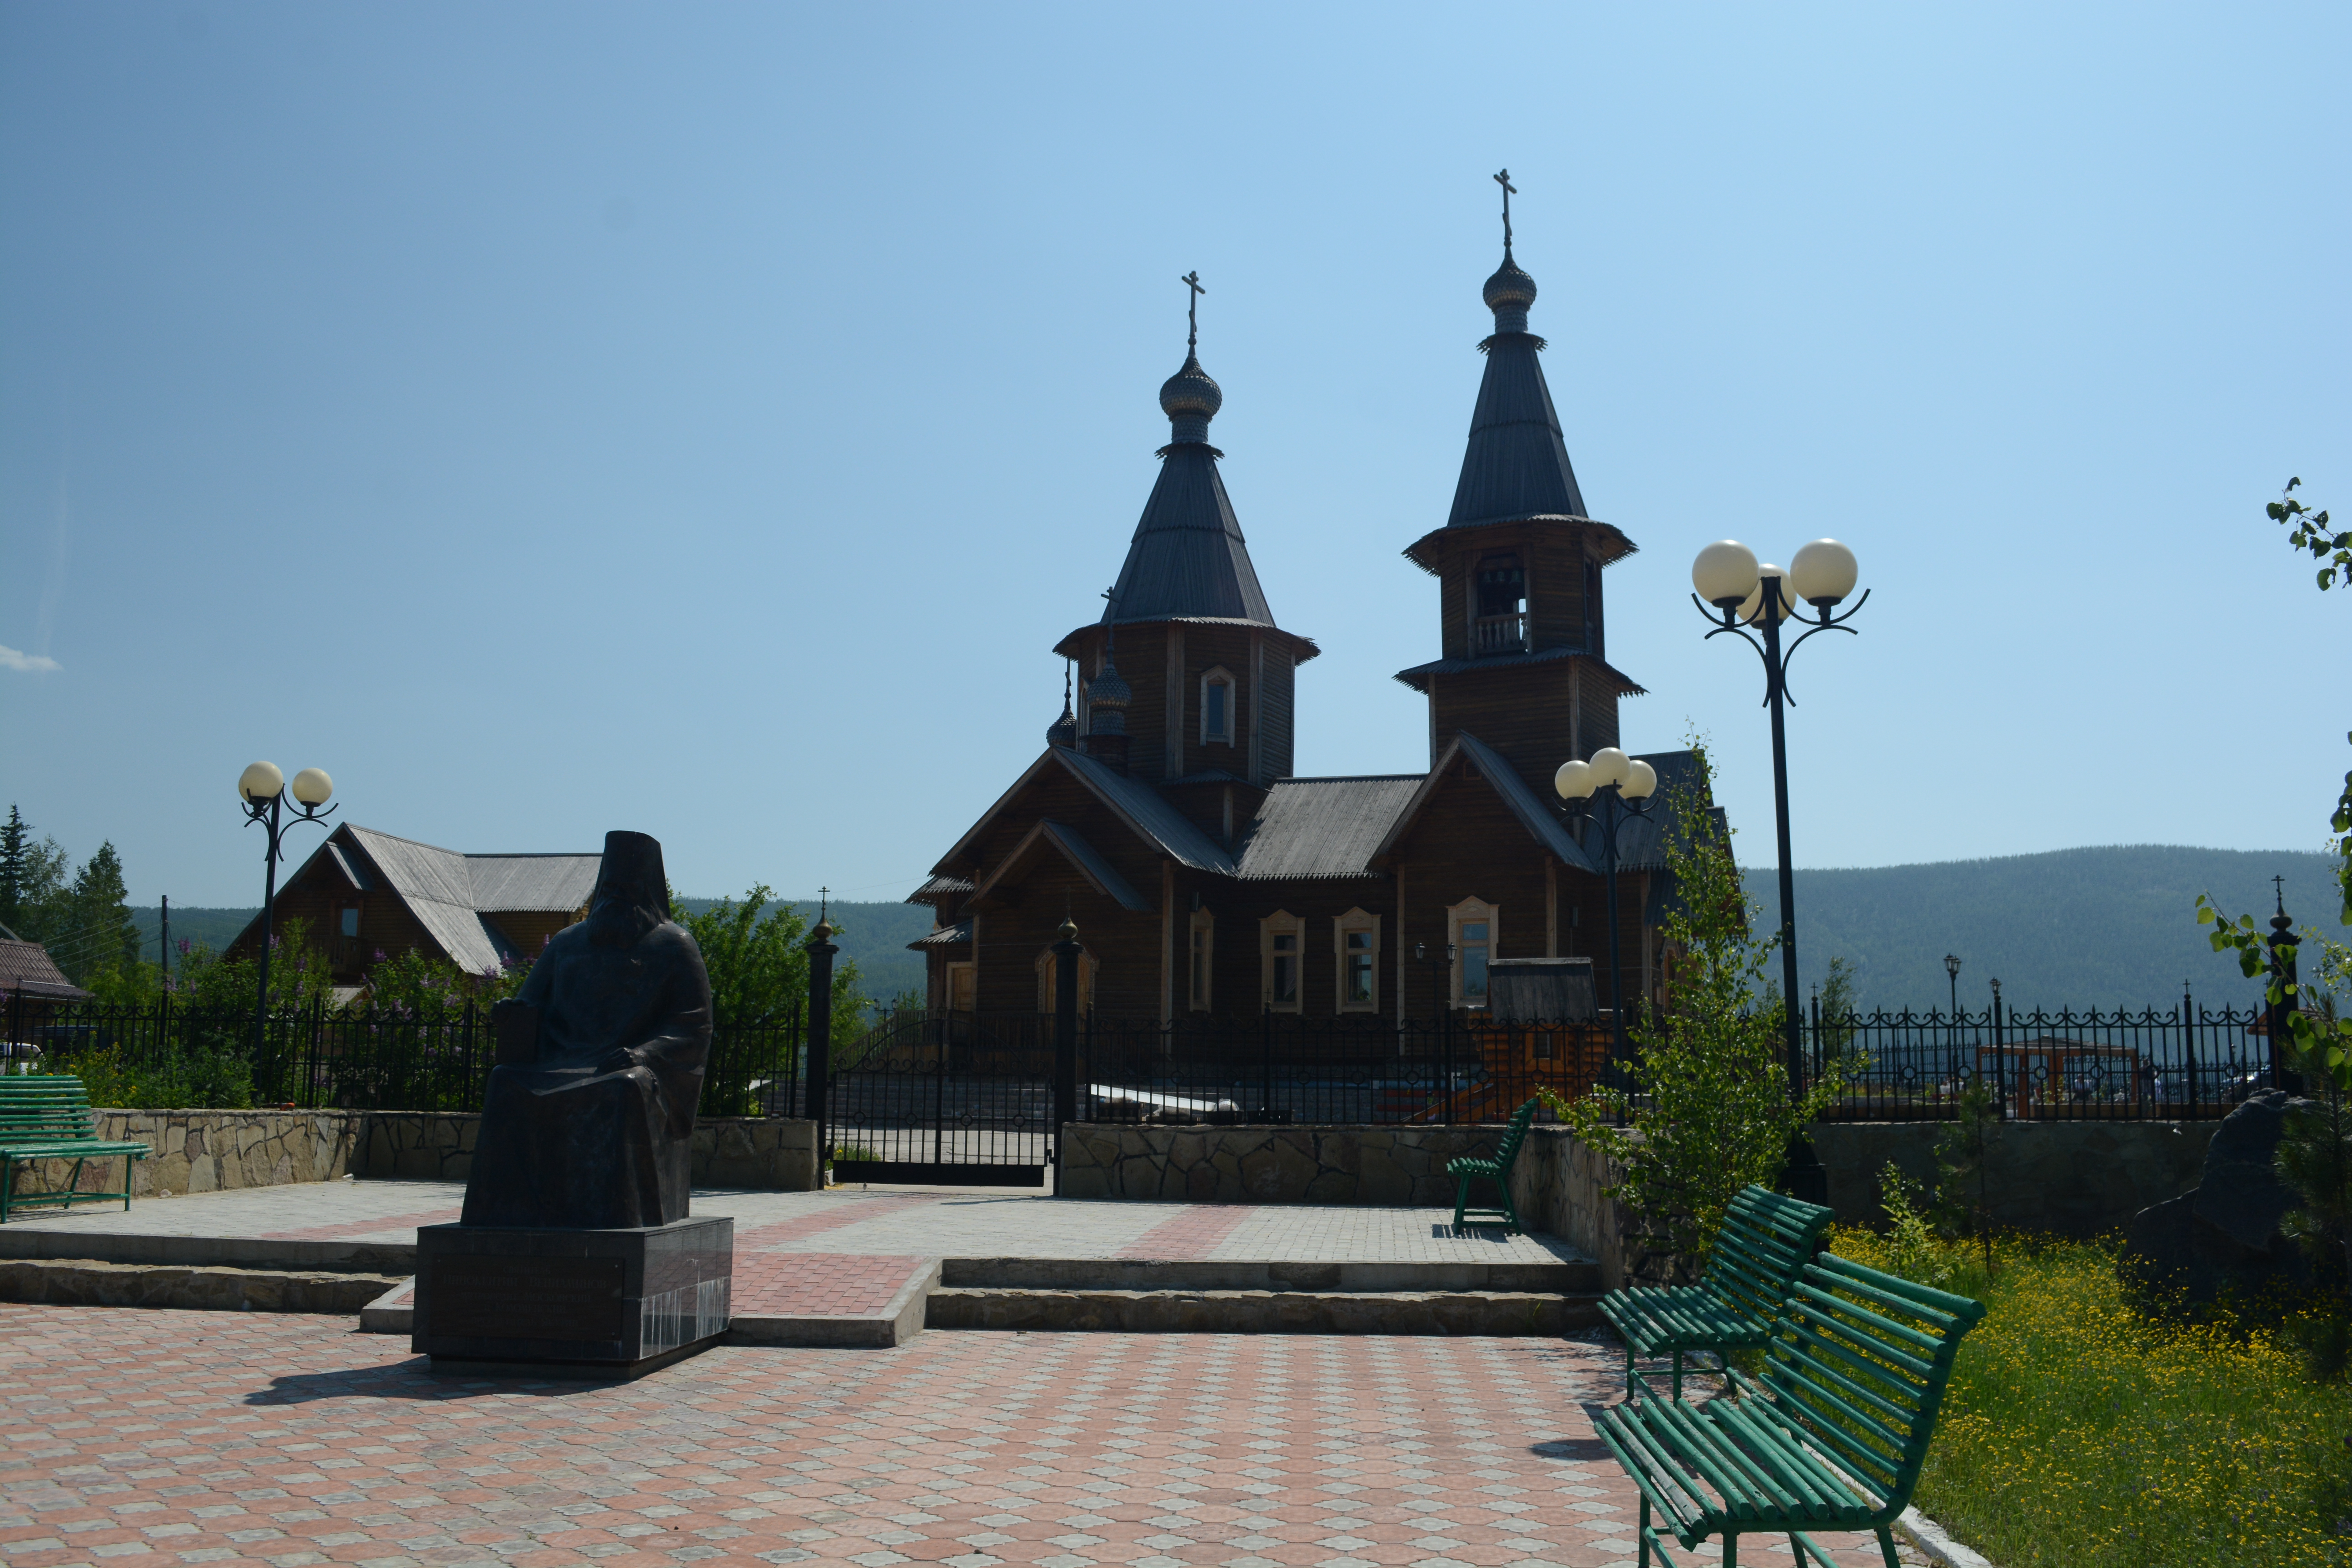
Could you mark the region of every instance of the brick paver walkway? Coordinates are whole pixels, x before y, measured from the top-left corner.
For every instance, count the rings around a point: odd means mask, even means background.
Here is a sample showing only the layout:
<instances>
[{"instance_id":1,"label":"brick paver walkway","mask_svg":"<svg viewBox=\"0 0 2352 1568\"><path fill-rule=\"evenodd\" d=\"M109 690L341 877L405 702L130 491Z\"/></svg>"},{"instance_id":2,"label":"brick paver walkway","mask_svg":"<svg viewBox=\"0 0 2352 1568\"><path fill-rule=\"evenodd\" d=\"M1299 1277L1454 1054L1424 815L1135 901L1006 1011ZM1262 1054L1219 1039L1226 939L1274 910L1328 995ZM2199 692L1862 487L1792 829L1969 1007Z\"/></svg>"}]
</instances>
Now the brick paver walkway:
<instances>
[{"instance_id":1,"label":"brick paver walkway","mask_svg":"<svg viewBox=\"0 0 2352 1568\"><path fill-rule=\"evenodd\" d=\"M715 1350L626 1385L435 1379L402 1346L313 1318L0 1305L0 1559L16 1568L117 1561L401 1564L738 1562L887 1568L898 1564L1276 1568L1591 1568L1631 1562L1633 1497L1591 1433L1587 1408L1616 1395L1613 1350L1577 1342L1276 1336L932 1333L896 1351ZM1751 1539L1744 1561L1787 1562L1786 1546Z\"/></svg>"},{"instance_id":2,"label":"brick paver walkway","mask_svg":"<svg viewBox=\"0 0 2352 1568\"><path fill-rule=\"evenodd\" d=\"M1400 1262L1545 1263L1576 1256L1555 1237L1451 1229L1451 1210L1322 1205L1228 1205L1066 1199L991 1192L915 1192L877 1188L808 1194L697 1190L694 1213L734 1216L738 1248L896 1256ZM207 1236L325 1241L412 1242L417 1225L456 1221L463 1197L463 1184L379 1180L309 1184L134 1202L131 1210L86 1210L12 1220L6 1230L130 1235Z\"/></svg>"}]
</instances>

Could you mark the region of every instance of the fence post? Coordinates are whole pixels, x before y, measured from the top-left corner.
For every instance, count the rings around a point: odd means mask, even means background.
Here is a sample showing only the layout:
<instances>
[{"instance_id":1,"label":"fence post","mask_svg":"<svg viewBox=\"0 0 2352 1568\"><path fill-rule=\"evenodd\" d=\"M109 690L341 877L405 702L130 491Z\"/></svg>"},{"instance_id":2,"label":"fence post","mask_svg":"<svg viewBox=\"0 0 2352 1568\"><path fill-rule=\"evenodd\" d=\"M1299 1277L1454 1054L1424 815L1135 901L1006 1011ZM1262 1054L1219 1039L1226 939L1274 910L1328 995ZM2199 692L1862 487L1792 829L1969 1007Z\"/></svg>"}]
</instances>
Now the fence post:
<instances>
[{"instance_id":1,"label":"fence post","mask_svg":"<svg viewBox=\"0 0 2352 1568\"><path fill-rule=\"evenodd\" d=\"M1053 1142L1046 1155L1055 1171L1054 1192L1063 1193L1066 1147L1066 1125L1076 1115L1077 994L1078 969L1083 952L1074 922L1066 917L1051 950L1055 955L1055 1015L1053 1104L1049 1123Z\"/></svg>"},{"instance_id":2,"label":"fence post","mask_svg":"<svg viewBox=\"0 0 2352 1568\"><path fill-rule=\"evenodd\" d=\"M2002 1115L2006 1118L2011 1112L2006 1082L2006 1065L2000 995L1997 980L1994 984L1990 1013L1993 1045L1997 1098L2002 1109Z\"/></svg>"},{"instance_id":3,"label":"fence post","mask_svg":"<svg viewBox=\"0 0 2352 1568\"><path fill-rule=\"evenodd\" d=\"M805 1115L816 1125L816 1177L819 1189L824 1187L832 1153L827 1115L833 961L839 949L831 940L834 929L822 918L804 948L809 959L806 1033Z\"/></svg>"}]
</instances>

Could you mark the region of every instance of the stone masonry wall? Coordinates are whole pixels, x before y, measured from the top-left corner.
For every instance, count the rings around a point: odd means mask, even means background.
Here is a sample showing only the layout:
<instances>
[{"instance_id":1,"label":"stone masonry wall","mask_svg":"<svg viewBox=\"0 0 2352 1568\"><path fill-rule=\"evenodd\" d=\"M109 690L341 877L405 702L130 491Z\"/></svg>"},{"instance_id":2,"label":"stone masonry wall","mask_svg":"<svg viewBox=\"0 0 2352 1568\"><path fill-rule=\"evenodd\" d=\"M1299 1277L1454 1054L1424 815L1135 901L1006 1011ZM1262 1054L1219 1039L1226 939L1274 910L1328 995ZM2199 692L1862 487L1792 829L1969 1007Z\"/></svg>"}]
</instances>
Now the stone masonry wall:
<instances>
[{"instance_id":1,"label":"stone masonry wall","mask_svg":"<svg viewBox=\"0 0 2352 1568\"><path fill-rule=\"evenodd\" d=\"M1117 1124L1073 1124L1056 1190L1062 1196L1217 1203L1358 1205L1453 1207L1455 1183L1444 1173L1447 1161L1465 1154L1492 1155L1502 1128L1352 1125L1172 1127Z\"/></svg>"},{"instance_id":2,"label":"stone masonry wall","mask_svg":"<svg viewBox=\"0 0 2352 1568\"><path fill-rule=\"evenodd\" d=\"M2168 1201L2198 1184L2206 1148L2220 1122L2086 1121L2005 1121L1991 1134L1986 1164L1988 1206L1997 1225L2088 1238L2120 1228L2138 1210ZM1842 1224L1883 1224L1879 1175L1889 1160L1915 1179L1933 1178L1933 1146L1941 1130L1936 1123L1828 1123L1812 1128L1813 1143L1829 1174L1830 1203Z\"/></svg>"},{"instance_id":3,"label":"stone masonry wall","mask_svg":"<svg viewBox=\"0 0 2352 1568\"><path fill-rule=\"evenodd\" d=\"M163 1110L97 1111L99 1137L147 1142L152 1153L131 1163L133 1197L164 1196L343 1178L462 1181L468 1175L479 1115L475 1113ZM704 1118L695 1131L692 1178L698 1184L760 1190L804 1191L815 1188L815 1124L805 1120L780 1118ZM73 1169L70 1160L33 1162L16 1167L15 1192L23 1195L60 1191ZM110 1158L86 1161L78 1185L83 1191L120 1190L121 1161Z\"/></svg>"},{"instance_id":4,"label":"stone masonry wall","mask_svg":"<svg viewBox=\"0 0 2352 1568\"><path fill-rule=\"evenodd\" d=\"M698 1185L773 1191L809 1191L817 1187L815 1123L797 1118L698 1118L693 1138L692 1179ZM354 1167L362 1178L396 1178L463 1181L469 1177L479 1113L381 1112L370 1115L364 1145Z\"/></svg>"},{"instance_id":5,"label":"stone masonry wall","mask_svg":"<svg viewBox=\"0 0 2352 1568\"><path fill-rule=\"evenodd\" d=\"M143 1142L152 1147L148 1157L131 1162L131 1191L136 1198L339 1179L352 1168L361 1113L343 1111L250 1111L203 1110L102 1110L96 1112L97 1133L102 1140ZM32 1162L18 1167L14 1188L19 1195L60 1191L73 1170L72 1161ZM118 1156L85 1161L78 1185L83 1191L120 1191L122 1163Z\"/></svg>"}]
</instances>

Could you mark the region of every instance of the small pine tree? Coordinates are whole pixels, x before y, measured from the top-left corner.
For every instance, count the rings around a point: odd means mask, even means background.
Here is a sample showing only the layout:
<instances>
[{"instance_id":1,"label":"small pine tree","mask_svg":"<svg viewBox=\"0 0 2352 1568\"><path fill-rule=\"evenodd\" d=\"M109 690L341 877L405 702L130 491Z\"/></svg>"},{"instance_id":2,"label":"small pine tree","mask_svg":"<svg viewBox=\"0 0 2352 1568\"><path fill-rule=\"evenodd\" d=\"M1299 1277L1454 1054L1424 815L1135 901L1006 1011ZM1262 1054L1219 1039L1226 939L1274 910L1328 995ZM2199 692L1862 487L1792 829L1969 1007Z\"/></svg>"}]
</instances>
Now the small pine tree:
<instances>
[{"instance_id":1,"label":"small pine tree","mask_svg":"<svg viewBox=\"0 0 2352 1568\"><path fill-rule=\"evenodd\" d=\"M21 932L26 886L29 828L16 805L11 803L5 823L0 826L0 923Z\"/></svg>"},{"instance_id":2,"label":"small pine tree","mask_svg":"<svg viewBox=\"0 0 2352 1568\"><path fill-rule=\"evenodd\" d=\"M1940 1131L1933 1150L1937 1172L1934 1201L1928 1212L1939 1233L1948 1239L1973 1236L1980 1241L1988 1276L1993 1271L1988 1194L1990 1152L2003 1117L1992 1087L1980 1073L1970 1076L1957 1100L1957 1120Z\"/></svg>"}]
</instances>

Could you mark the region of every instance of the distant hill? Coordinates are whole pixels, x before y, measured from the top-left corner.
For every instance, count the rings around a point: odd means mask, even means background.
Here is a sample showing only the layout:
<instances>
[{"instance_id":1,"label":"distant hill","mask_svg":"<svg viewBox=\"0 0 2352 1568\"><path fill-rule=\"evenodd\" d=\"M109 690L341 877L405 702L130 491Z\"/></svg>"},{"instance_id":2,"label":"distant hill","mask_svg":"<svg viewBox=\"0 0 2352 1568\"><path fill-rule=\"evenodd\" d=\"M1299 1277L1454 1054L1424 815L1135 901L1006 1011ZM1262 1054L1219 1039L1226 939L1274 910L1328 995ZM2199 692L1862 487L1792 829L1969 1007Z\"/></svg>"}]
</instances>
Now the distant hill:
<instances>
[{"instance_id":1,"label":"distant hill","mask_svg":"<svg viewBox=\"0 0 2352 1568\"><path fill-rule=\"evenodd\" d=\"M2242 1005L2259 1001L2259 985L2242 977L2233 958L2212 952L2194 914L2197 894L2209 892L2227 911L2268 917L2273 910L2273 876L2284 876L2285 906L2297 923L2347 940L2329 856L2308 852L2243 852L2163 846L2121 846L1996 858L1856 869L1798 869L1794 875L1801 980L1809 993L1835 954L1854 966L1863 1007L1948 1006L1945 953L1961 956L1960 997L1966 1007L1984 1006L1990 977L2002 980L2004 1000L2026 1007L2159 1005L2177 1000L2187 980L2201 1000ZM1745 879L1769 929L1779 921L1777 874L1748 867Z\"/></svg>"},{"instance_id":2,"label":"distant hill","mask_svg":"<svg viewBox=\"0 0 2352 1568\"><path fill-rule=\"evenodd\" d=\"M2000 858L1855 869L1799 869L1795 874L1801 980L1810 989L1835 954L1854 965L1864 1007L1942 1006L1947 1004L1946 952L1962 956L1961 995L1966 1005L1982 1007L1991 976L2002 979L2005 997L2023 1006L2161 1006L2178 999L2184 979L2206 1000L2246 1005L2260 994L2228 958L2212 952L2193 917L2196 896L2210 891L2228 910L2269 914L2273 875L2284 876L2286 906L2298 923L2352 939L2339 925L2331 857L2311 852L2242 852L2161 846L2129 846L2075 849ZM924 963L904 945L931 929L929 909L895 902L833 903L844 955L857 960L866 993L882 998L923 986ZM172 933L221 948L252 918L254 910L173 908ZM1745 876L1769 929L1779 918L1775 872L1749 868ZM152 958L156 910L135 911ZM689 910L707 910L715 900L687 899ZM792 900L812 921L816 902Z\"/></svg>"}]
</instances>

